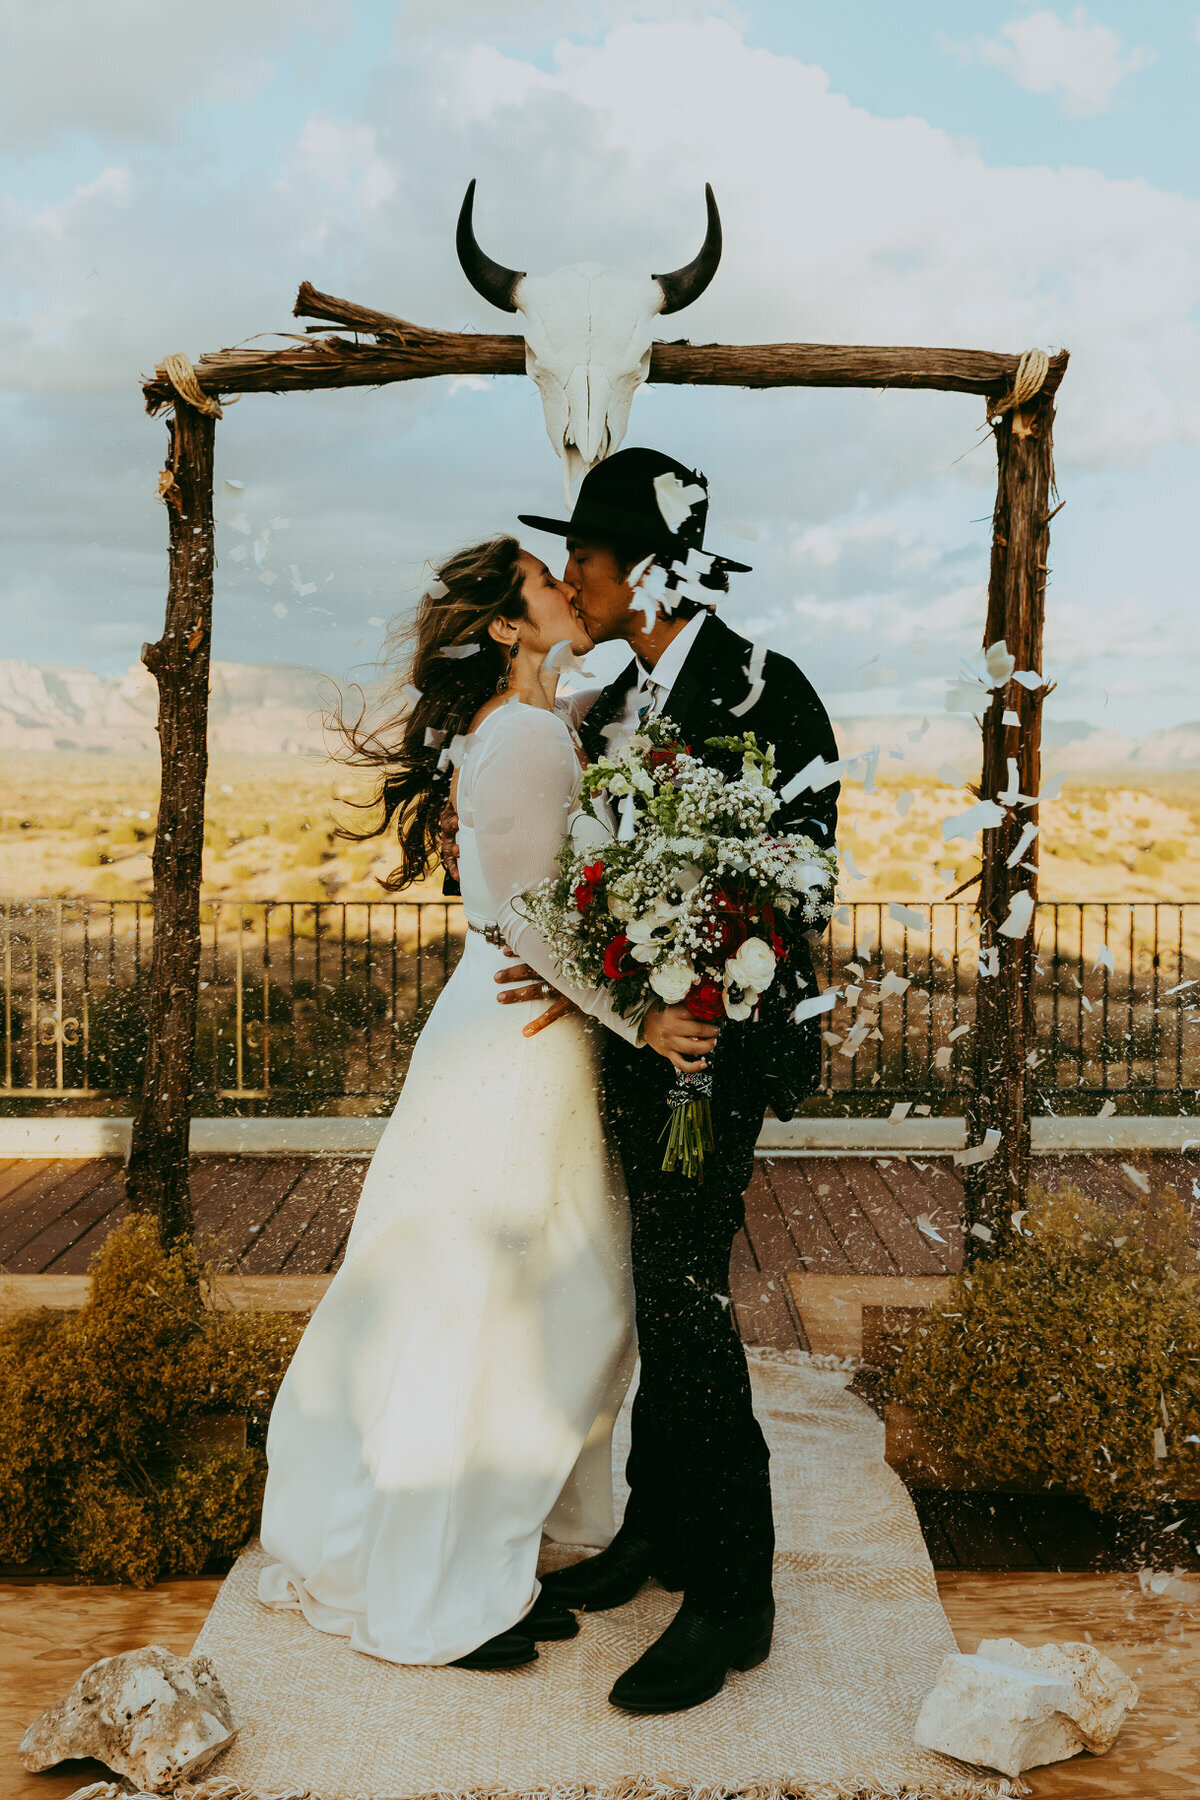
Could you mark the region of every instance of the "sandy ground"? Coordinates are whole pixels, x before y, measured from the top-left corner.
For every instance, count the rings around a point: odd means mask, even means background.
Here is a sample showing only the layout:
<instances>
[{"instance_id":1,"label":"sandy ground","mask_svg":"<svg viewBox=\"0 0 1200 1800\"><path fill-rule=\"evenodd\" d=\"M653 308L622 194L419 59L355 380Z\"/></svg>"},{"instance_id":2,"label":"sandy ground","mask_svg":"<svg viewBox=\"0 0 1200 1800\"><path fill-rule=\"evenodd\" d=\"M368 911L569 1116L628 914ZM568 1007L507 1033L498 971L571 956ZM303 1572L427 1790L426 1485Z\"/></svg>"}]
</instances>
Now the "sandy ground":
<instances>
[{"instance_id":1,"label":"sandy ground","mask_svg":"<svg viewBox=\"0 0 1200 1800\"><path fill-rule=\"evenodd\" d=\"M394 838L353 845L333 836L334 823L368 819L345 802L371 793L365 778L312 757L214 758L208 783L204 891L206 899L384 899L377 880L394 865ZM58 753L11 755L0 760L0 894L10 897L85 896L126 899L149 896L158 770L154 760ZM1040 894L1044 900L1180 900L1200 896L1200 774L1199 770L1163 775L1070 778L1059 799L1042 806ZM873 794L852 783L842 789L840 839L846 857L841 891L846 899L940 899L977 869L976 840L943 838L942 822L974 803L968 789L906 771L902 780L881 775ZM437 894L437 882L409 891L411 897Z\"/></svg>"}]
</instances>

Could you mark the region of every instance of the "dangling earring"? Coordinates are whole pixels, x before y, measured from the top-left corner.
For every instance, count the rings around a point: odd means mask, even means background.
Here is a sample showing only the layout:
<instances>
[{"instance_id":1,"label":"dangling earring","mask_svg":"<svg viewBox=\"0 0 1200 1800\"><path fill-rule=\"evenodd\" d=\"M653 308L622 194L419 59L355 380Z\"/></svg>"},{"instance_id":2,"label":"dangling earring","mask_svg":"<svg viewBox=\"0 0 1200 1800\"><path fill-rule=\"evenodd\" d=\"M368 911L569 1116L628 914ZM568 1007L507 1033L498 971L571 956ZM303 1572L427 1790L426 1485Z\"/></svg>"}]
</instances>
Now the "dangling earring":
<instances>
[{"instance_id":1,"label":"dangling earring","mask_svg":"<svg viewBox=\"0 0 1200 1800\"><path fill-rule=\"evenodd\" d=\"M510 650L508 667L504 669L497 684L497 692L502 693L508 689L510 674L519 654L519 643L514 640Z\"/></svg>"}]
</instances>

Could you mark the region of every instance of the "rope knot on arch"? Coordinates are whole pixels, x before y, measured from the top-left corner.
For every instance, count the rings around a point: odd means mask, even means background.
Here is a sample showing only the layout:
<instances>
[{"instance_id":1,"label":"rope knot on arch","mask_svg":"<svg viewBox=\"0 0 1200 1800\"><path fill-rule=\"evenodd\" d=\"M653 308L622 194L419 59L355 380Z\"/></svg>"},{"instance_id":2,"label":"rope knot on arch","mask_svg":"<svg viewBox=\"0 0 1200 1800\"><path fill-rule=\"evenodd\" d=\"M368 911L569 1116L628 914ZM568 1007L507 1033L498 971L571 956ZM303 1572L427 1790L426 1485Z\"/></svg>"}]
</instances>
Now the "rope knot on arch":
<instances>
[{"instance_id":1,"label":"rope knot on arch","mask_svg":"<svg viewBox=\"0 0 1200 1800\"><path fill-rule=\"evenodd\" d=\"M987 420L989 424L1007 412L1017 410L1036 395L1044 386L1050 367L1050 354L1039 348L1033 348L1022 353L1015 372L1011 389L999 398L987 397Z\"/></svg>"}]
</instances>

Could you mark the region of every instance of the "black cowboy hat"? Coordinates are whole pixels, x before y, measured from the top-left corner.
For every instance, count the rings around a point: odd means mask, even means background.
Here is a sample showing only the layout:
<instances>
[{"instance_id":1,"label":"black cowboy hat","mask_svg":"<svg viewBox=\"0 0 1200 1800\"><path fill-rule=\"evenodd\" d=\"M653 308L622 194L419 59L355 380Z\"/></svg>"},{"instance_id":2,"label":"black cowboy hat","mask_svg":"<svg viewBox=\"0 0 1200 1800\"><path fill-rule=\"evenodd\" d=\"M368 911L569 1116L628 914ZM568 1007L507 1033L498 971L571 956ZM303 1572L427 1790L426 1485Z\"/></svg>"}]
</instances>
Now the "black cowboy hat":
<instances>
[{"instance_id":1,"label":"black cowboy hat","mask_svg":"<svg viewBox=\"0 0 1200 1800\"><path fill-rule=\"evenodd\" d=\"M708 512L707 478L662 452L633 447L618 451L595 466L582 480L570 519L565 521L534 515L517 515L523 524L559 536L652 549L662 558L682 561L690 549L701 549ZM659 505L655 480L672 474L684 488L698 486L704 490L678 528L672 531ZM713 571L750 572L750 566L721 556L713 556Z\"/></svg>"}]
</instances>

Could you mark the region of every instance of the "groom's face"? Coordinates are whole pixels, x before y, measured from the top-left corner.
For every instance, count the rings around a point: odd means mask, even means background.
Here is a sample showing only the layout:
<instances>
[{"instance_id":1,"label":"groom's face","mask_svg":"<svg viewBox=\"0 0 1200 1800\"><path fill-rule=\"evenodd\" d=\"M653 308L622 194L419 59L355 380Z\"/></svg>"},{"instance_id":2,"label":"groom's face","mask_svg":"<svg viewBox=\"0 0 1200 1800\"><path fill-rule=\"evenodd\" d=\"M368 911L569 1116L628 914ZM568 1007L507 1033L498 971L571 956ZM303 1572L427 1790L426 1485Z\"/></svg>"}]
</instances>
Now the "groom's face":
<instances>
[{"instance_id":1,"label":"groom's face","mask_svg":"<svg viewBox=\"0 0 1200 1800\"><path fill-rule=\"evenodd\" d=\"M568 559L563 579L575 594L575 608L593 643L629 638L645 628L644 611L631 609L632 593L627 580L630 565L610 546L584 540L567 539Z\"/></svg>"}]
</instances>

